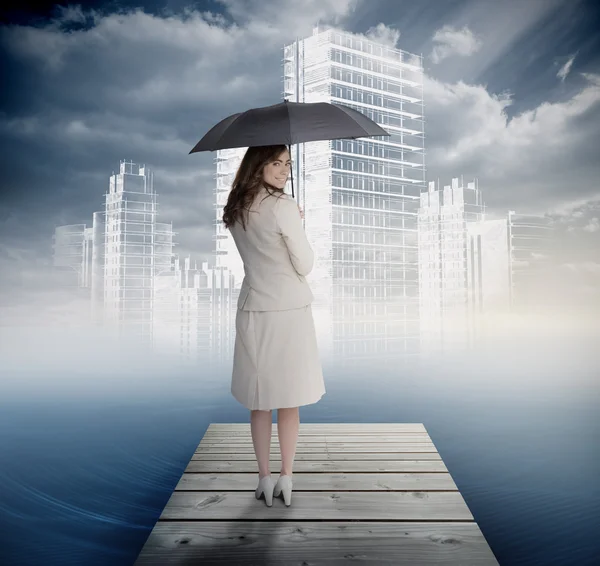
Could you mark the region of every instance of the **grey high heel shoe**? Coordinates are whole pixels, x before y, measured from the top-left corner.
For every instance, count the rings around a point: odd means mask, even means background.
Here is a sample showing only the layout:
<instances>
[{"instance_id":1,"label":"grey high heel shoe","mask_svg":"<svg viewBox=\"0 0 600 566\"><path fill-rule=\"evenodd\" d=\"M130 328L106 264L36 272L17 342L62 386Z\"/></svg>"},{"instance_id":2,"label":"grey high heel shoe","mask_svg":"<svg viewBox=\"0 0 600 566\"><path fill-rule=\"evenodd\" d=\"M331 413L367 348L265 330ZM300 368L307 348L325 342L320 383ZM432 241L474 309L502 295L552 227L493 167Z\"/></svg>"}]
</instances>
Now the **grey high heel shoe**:
<instances>
[{"instance_id":1,"label":"grey high heel shoe","mask_svg":"<svg viewBox=\"0 0 600 566\"><path fill-rule=\"evenodd\" d=\"M260 499L263 494L264 494L267 507L268 506L272 506L273 497L274 485L271 475L268 475L259 480L259 484L255 491L255 495L256 499Z\"/></svg>"},{"instance_id":2,"label":"grey high heel shoe","mask_svg":"<svg viewBox=\"0 0 600 566\"><path fill-rule=\"evenodd\" d=\"M283 493L283 498L286 506L291 506L292 485L293 485L291 476L281 474L274 488L273 495L274 497L278 497Z\"/></svg>"}]
</instances>

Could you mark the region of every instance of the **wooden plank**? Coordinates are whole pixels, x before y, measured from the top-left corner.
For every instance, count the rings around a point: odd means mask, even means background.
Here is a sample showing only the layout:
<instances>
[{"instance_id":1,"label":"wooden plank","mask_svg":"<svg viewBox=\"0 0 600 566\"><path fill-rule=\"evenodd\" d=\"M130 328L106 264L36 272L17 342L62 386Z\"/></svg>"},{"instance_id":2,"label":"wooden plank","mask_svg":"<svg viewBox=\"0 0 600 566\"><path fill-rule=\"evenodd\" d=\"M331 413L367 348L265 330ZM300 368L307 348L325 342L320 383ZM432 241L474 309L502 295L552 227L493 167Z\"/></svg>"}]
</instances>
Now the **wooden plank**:
<instances>
[{"instance_id":1,"label":"wooden plank","mask_svg":"<svg viewBox=\"0 0 600 566\"><path fill-rule=\"evenodd\" d=\"M371 491L395 491L399 490L408 491L458 491L457 487L449 473L410 473L350 474L342 473L338 474L328 473L304 474L293 472L293 492L310 491L335 491L339 490L350 491L366 490ZM255 489L257 484L256 474L246 473L222 473L218 474L204 473L187 473L182 476L174 491L250 491ZM275 480L280 473L272 472Z\"/></svg>"},{"instance_id":2,"label":"wooden plank","mask_svg":"<svg viewBox=\"0 0 600 566\"><path fill-rule=\"evenodd\" d=\"M360 453L354 453L350 451L346 453L337 453L332 454L322 451L306 453L296 453L295 458L295 462L301 460L317 460L322 461L345 460L441 460L441 456L436 452L422 452L418 453L414 452L370 453L366 452ZM191 460L224 460L224 454L194 453ZM245 452L246 453L231 454L226 456L227 459L233 458L237 461L244 460L256 460L255 453ZM271 457L280 457L279 453L272 449L271 453Z\"/></svg>"},{"instance_id":3,"label":"wooden plank","mask_svg":"<svg viewBox=\"0 0 600 566\"><path fill-rule=\"evenodd\" d=\"M369 565L386 564L404 564L412 566L430 566L437 563L446 566L499 566L476 522L391 522L363 523L336 521L329 522L267 521L248 520L244 521L158 522L134 566L191 566L196 564L206 566L235 564L240 565L282 566L298 565L323 566L345 566L353 562Z\"/></svg>"},{"instance_id":4,"label":"wooden plank","mask_svg":"<svg viewBox=\"0 0 600 566\"><path fill-rule=\"evenodd\" d=\"M434 445L430 439L418 439L414 440L408 439L403 440L382 442L376 441L362 441L356 440L347 442L341 441L319 441L305 442L303 438L298 438L296 442L296 446L305 446L313 448L332 446L364 446L373 445L377 446L398 445ZM245 441L215 442L203 439L198 446L229 447L235 448L243 446L248 446L253 447L253 440L249 439ZM271 445L280 445L278 438L272 436L271 441Z\"/></svg>"},{"instance_id":5,"label":"wooden plank","mask_svg":"<svg viewBox=\"0 0 600 566\"><path fill-rule=\"evenodd\" d=\"M417 443L406 444L370 445L363 446L358 444L350 445L331 445L327 444L317 448L318 451L326 453L347 453L350 451L357 453L410 452L437 452L433 444ZM224 447L202 446L197 448L195 454L225 454L254 453L253 445L235 447ZM315 448L304 445L296 445L296 453L310 453L315 452ZM279 446L273 444L270 449L279 451Z\"/></svg>"},{"instance_id":6,"label":"wooden plank","mask_svg":"<svg viewBox=\"0 0 600 566\"><path fill-rule=\"evenodd\" d=\"M305 423L301 422L299 426L299 433L326 434L360 434L397 433L404 432L406 433L427 432L425 428L422 424L402 424L394 423L384 424L369 423L344 425L343 423L327 423L321 424ZM218 432L231 434L236 432L243 433L248 433L251 429L249 423L241 423L219 424L211 423L206 432ZM272 430L277 430L278 426L275 421L272 425Z\"/></svg>"},{"instance_id":7,"label":"wooden plank","mask_svg":"<svg viewBox=\"0 0 600 566\"><path fill-rule=\"evenodd\" d=\"M432 443L319 443L312 443L306 444L298 441L295 448L296 453L309 452L368 452L377 453L398 451L403 452L411 451L418 452L437 452L436 445ZM241 453L249 451L254 453L254 447L251 441L245 444L206 444L202 443L195 449L195 453L204 453L208 452L223 453ZM269 446L271 451L280 451L280 444L272 442Z\"/></svg>"},{"instance_id":8,"label":"wooden plank","mask_svg":"<svg viewBox=\"0 0 600 566\"><path fill-rule=\"evenodd\" d=\"M293 473L302 472L329 472L340 473L344 472L379 473L392 472L399 473L449 472L442 461L414 460L383 460L379 461L371 460L360 461L356 460L345 460L337 459L316 461L300 460L294 461ZM191 460L183 473L202 472L219 473L217 472L251 472L258 473L258 466L256 459L250 460L235 460L228 456L228 460ZM279 470L281 466L281 458L270 458L270 470Z\"/></svg>"},{"instance_id":9,"label":"wooden plank","mask_svg":"<svg viewBox=\"0 0 600 566\"><path fill-rule=\"evenodd\" d=\"M396 434L376 435L345 435L341 434L335 435L298 435L298 442L311 443L336 442L422 442L431 440L427 433L400 433ZM243 435L237 434L233 436L227 435L216 435L207 433L203 437L201 443L205 442L210 443L245 443L252 440L251 434L249 433ZM272 431L272 441L278 441L278 436L276 431Z\"/></svg>"},{"instance_id":10,"label":"wooden plank","mask_svg":"<svg viewBox=\"0 0 600 566\"><path fill-rule=\"evenodd\" d=\"M173 493L161 515L159 520L226 520L234 517L238 520L244 520L244 507L251 512L245 518L255 520L310 520L409 521L458 521L473 520L473 517L459 492L394 491L378 492L323 492L305 491L293 498L291 507L274 505L270 508L265 505L257 506L248 501L248 493L222 491L216 492L190 492L178 491Z\"/></svg>"},{"instance_id":11,"label":"wooden plank","mask_svg":"<svg viewBox=\"0 0 600 566\"><path fill-rule=\"evenodd\" d=\"M351 430L354 428L376 428L399 429L425 429L423 423L374 422L366 422L362 423L358 422L350 423L328 422L311 423L303 421L299 424L303 427L310 427L321 428L330 427L340 429L346 429ZM209 427L216 429L242 429L251 427L249 422L232 423L210 423ZM273 426L277 426L277 422L273 422Z\"/></svg>"},{"instance_id":12,"label":"wooden plank","mask_svg":"<svg viewBox=\"0 0 600 566\"><path fill-rule=\"evenodd\" d=\"M313 427L317 428L332 427L351 430L354 428L373 428L402 429L425 429L423 423L374 422L366 422L362 423L358 422L350 423L326 422L312 423L303 421L299 424L304 427ZM241 429L250 427L250 422L228 423L213 423L208 426L215 429ZM273 426L277 426L277 422L273 422Z\"/></svg>"},{"instance_id":13,"label":"wooden plank","mask_svg":"<svg viewBox=\"0 0 600 566\"><path fill-rule=\"evenodd\" d=\"M295 454L306 453L347 453L351 452L358 453L394 453L398 452L435 453L437 452L435 445L422 443L391 444L385 444L381 445L373 444L361 445L356 443L339 446L327 444L313 446L307 445L297 444ZM195 454L205 454L209 453L220 454L227 454L254 453L254 448L252 445L226 446L200 445L195 449ZM276 444L270 444L271 453L280 451L280 446Z\"/></svg>"},{"instance_id":14,"label":"wooden plank","mask_svg":"<svg viewBox=\"0 0 600 566\"><path fill-rule=\"evenodd\" d=\"M383 447L384 446L434 446L434 442L426 440L389 442L362 442L358 441L350 442L305 442L301 439L297 439L296 446L304 446L310 448L322 448L332 446L368 446L370 445ZM250 438L247 442L224 442L214 443L210 441L206 442L202 440L197 447L213 447L218 448L227 447L236 448L244 446L253 448L253 442ZM271 445L279 445L278 439L272 438Z\"/></svg>"},{"instance_id":15,"label":"wooden plank","mask_svg":"<svg viewBox=\"0 0 600 566\"><path fill-rule=\"evenodd\" d=\"M353 430L346 432L342 429L335 429L325 428L308 430L303 428L301 423L298 433L301 436L329 436L333 435L350 436L354 435L362 437L365 436L379 436L383 435L398 436L430 436L426 430L395 430L383 429L373 430L369 429L363 430ZM228 438L247 437L251 435L252 430L249 426L247 430L206 430L203 436L208 437ZM273 432L277 431L276 423L271 423L271 429Z\"/></svg>"}]
</instances>

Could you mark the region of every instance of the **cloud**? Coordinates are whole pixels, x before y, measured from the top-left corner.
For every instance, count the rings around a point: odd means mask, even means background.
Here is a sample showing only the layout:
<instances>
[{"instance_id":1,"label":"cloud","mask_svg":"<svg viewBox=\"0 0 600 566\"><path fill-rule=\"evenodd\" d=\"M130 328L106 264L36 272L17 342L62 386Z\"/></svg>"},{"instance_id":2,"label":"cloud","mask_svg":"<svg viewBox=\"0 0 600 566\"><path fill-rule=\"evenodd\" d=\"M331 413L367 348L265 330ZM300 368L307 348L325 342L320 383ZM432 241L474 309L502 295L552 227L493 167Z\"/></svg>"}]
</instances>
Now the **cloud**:
<instances>
[{"instance_id":1,"label":"cloud","mask_svg":"<svg viewBox=\"0 0 600 566\"><path fill-rule=\"evenodd\" d=\"M565 263L560 266L562 268L572 272L579 272L588 275L596 276L600 276L600 263L592 261L585 261L578 263ZM600 293L600 285L598 290Z\"/></svg>"},{"instance_id":2,"label":"cloud","mask_svg":"<svg viewBox=\"0 0 600 566\"><path fill-rule=\"evenodd\" d=\"M565 82L564 81L570 72L577 53L576 53L571 56L568 59L561 67L557 73L557 77L561 79L561 82Z\"/></svg>"},{"instance_id":3,"label":"cloud","mask_svg":"<svg viewBox=\"0 0 600 566\"><path fill-rule=\"evenodd\" d=\"M396 48L400 35L399 31L382 23L380 23L376 26L369 28L365 34L365 37L373 41L384 44L392 48Z\"/></svg>"},{"instance_id":4,"label":"cloud","mask_svg":"<svg viewBox=\"0 0 600 566\"><path fill-rule=\"evenodd\" d=\"M600 229L600 222L598 217L593 217L586 225L582 227L582 230L587 232L594 233L599 231Z\"/></svg>"},{"instance_id":5,"label":"cloud","mask_svg":"<svg viewBox=\"0 0 600 566\"><path fill-rule=\"evenodd\" d=\"M548 89L544 78L542 60L551 54L550 61L554 56L554 46L569 42L573 39L567 36L572 30L572 22L578 19L582 11L578 1L566 3L562 0L535 0L524 2L517 0L505 0L501 2L464 1L453 9L440 2L420 3L421 19L435 24L419 26L424 39L416 45L416 52L429 53L425 61L440 79L451 82L461 79L469 83L486 82L493 91L505 90L508 83L513 91L519 90L519 97L515 104L527 106L527 98L535 98L535 104L539 104L539 93ZM435 4L435 16L431 17L431 4ZM409 37L411 32L403 29L403 37Z\"/></svg>"},{"instance_id":6,"label":"cloud","mask_svg":"<svg viewBox=\"0 0 600 566\"><path fill-rule=\"evenodd\" d=\"M519 208L523 211L542 212L561 205L565 201L580 199L583 203L600 195L596 149L600 145L600 91L594 82L590 82L568 100L557 102L544 102L534 109L521 112L509 120L506 111L513 101L510 92L498 95L488 92L485 85L464 84L461 80L451 85L426 76L424 89L427 114L426 141L429 178L448 178L461 175L479 178L485 201L494 209Z\"/></svg>"},{"instance_id":7,"label":"cloud","mask_svg":"<svg viewBox=\"0 0 600 566\"><path fill-rule=\"evenodd\" d=\"M437 44L433 49L430 56L434 64L438 64L445 59L452 56L469 56L477 52L480 48L482 44L481 40L476 37L470 29L466 26L459 30L449 25L448 24L435 32L432 41Z\"/></svg>"},{"instance_id":8,"label":"cloud","mask_svg":"<svg viewBox=\"0 0 600 566\"><path fill-rule=\"evenodd\" d=\"M293 30L300 38L310 32L311 28L317 24L340 24L356 7L358 0L305 0L301 2L294 0L216 0L227 8L227 12L238 22L249 28L255 26L273 26L282 33L287 29Z\"/></svg>"},{"instance_id":9,"label":"cloud","mask_svg":"<svg viewBox=\"0 0 600 566\"><path fill-rule=\"evenodd\" d=\"M565 222L574 217L581 217L587 213L591 213L595 211L600 211L600 190L599 194L591 198L580 198L565 200L561 202L549 209L549 213L556 217L560 222Z\"/></svg>"},{"instance_id":10,"label":"cloud","mask_svg":"<svg viewBox=\"0 0 600 566\"><path fill-rule=\"evenodd\" d=\"M69 5L65 6L61 5L56 5L55 9L56 11L56 16L51 19L52 24L58 27L64 28L69 24L85 24L91 22L96 21L99 14L98 12L92 9L85 11L82 9L81 5Z\"/></svg>"}]
</instances>

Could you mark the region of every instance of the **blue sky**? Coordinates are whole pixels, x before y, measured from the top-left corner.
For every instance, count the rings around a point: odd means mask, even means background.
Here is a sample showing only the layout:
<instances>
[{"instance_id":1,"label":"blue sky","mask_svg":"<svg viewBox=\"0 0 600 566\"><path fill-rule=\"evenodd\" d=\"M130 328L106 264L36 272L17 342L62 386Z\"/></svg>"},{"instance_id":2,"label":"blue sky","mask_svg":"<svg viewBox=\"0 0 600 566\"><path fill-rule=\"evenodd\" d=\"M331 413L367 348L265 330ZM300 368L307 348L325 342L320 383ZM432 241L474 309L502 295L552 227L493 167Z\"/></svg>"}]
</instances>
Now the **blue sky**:
<instances>
[{"instance_id":1,"label":"blue sky","mask_svg":"<svg viewBox=\"0 0 600 566\"><path fill-rule=\"evenodd\" d=\"M307 36L318 22L373 36L425 57L426 160L429 178L448 185L452 176L477 177L490 214L509 210L552 214L561 233L557 246L557 277L568 290L577 285L579 297L600 304L600 197L598 155L600 139L600 8L592 0L445 0L400 1L366 0L224 0L207 2L97 2L56 6L39 4L0 12L0 55L3 72L0 124L2 178L0 189L0 305L31 302L32 294L45 293L44 278L51 261L51 239L55 225L91 222L91 214L101 208L109 176L124 158L152 167L161 205L161 221L172 221L177 234L177 253L208 260L212 249L214 154L187 154L214 121L234 112L280 101L282 47L297 36Z\"/></svg>"}]
</instances>

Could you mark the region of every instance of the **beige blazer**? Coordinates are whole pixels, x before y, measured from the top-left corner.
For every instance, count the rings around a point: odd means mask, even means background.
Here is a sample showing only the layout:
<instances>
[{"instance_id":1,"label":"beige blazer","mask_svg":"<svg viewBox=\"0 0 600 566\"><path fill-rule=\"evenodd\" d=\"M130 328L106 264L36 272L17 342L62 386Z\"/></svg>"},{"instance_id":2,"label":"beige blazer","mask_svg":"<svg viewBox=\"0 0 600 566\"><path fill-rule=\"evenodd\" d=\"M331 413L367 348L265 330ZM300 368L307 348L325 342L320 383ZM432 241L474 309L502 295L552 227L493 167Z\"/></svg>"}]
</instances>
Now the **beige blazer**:
<instances>
[{"instance_id":1,"label":"beige blazer","mask_svg":"<svg viewBox=\"0 0 600 566\"><path fill-rule=\"evenodd\" d=\"M243 262L245 275L241 287L237 308L248 311L269 311L295 309L308 305L315 299L305 278L314 267L314 253L307 239L298 207L295 199L286 193L271 195L263 187L249 209L245 232L240 220L229 228Z\"/></svg>"}]
</instances>

